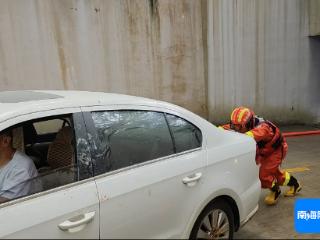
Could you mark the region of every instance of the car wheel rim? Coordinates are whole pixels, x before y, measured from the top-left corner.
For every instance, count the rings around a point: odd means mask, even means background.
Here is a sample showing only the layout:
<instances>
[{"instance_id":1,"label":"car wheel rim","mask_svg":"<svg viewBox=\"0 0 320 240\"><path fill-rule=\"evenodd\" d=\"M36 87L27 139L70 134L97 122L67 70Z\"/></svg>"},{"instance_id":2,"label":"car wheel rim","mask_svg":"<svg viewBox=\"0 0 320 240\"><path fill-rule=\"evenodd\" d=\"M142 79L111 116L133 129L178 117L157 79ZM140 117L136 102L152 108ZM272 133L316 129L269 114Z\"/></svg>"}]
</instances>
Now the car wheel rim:
<instances>
[{"instance_id":1,"label":"car wheel rim","mask_svg":"<svg viewBox=\"0 0 320 240\"><path fill-rule=\"evenodd\" d=\"M215 209L207 214L202 221L198 230L197 235L197 239L228 239L229 237L229 221L226 213L223 211L219 209Z\"/></svg>"}]
</instances>

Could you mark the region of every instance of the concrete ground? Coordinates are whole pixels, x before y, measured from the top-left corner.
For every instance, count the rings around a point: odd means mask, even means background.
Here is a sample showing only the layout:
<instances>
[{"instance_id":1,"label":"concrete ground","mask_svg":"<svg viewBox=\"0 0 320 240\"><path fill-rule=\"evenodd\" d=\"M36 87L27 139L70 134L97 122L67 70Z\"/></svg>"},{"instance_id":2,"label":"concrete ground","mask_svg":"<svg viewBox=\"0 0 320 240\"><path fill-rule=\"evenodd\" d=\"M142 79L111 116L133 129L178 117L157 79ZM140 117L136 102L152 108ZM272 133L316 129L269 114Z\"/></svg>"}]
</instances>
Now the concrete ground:
<instances>
[{"instance_id":1,"label":"concrete ground","mask_svg":"<svg viewBox=\"0 0 320 240\"><path fill-rule=\"evenodd\" d=\"M320 239L320 234L299 234L295 231L294 224L294 206L295 198L288 198L282 195L279 200L277 205L273 206L266 206L263 201L268 191L264 189L261 194L259 205L259 210L249 222L235 234L235 238L240 239L297 239ZM287 138L289 148L287 156L282 165L282 168L290 170L295 177L302 183L302 191L295 197L298 198L320 198L320 135L312 135L308 136ZM296 126L289 127L281 127L282 132L305 130L320 130L316 127ZM282 187L282 194L286 191L288 187Z\"/></svg>"}]
</instances>

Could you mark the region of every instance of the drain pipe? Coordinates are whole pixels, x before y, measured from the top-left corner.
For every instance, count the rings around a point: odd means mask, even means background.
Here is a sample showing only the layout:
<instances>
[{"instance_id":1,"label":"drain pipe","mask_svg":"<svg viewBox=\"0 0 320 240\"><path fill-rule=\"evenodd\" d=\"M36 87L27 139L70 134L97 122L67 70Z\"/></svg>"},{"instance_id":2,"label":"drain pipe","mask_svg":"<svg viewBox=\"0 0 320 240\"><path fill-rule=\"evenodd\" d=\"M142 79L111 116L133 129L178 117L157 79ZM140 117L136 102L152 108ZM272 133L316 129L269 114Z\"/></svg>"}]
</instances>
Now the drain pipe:
<instances>
[{"instance_id":1,"label":"drain pipe","mask_svg":"<svg viewBox=\"0 0 320 240\"><path fill-rule=\"evenodd\" d=\"M320 135L320 130L314 130L310 131L306 131L292 132L284 132L282 133L284 137L288 138L289 137L301 137L311 135Z\"/></svg>"}]
</instances>

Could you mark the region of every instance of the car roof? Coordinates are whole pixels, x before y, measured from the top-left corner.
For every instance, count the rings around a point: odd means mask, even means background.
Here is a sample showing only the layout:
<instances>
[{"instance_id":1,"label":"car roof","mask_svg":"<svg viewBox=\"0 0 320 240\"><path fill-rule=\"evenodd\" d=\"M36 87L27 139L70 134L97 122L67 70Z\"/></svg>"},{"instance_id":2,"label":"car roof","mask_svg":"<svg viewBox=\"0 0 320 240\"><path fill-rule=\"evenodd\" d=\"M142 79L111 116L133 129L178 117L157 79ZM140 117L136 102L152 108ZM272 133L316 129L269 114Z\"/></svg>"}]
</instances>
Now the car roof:
<instances>
[{"instance_id":1,"label":"car roof","mask_svg":"<svg viewBox=\"0 0 320 240\"><path fill-rule=\"evenodd\" d=\"M99 92L79 91L55 90L57 91L39 90L23 90L21 91L4 91L0 92L0 104L15 104L13 103L19 104L15 106L19 106L22 102L24 106L25 105L45 105L54 103L55 104L63 103L64 104L68 103L69 104L75 106L87 105L89 103L95 104L103 102L116 103L120 102L121 104L130 102L134 100L144 101L148 100L152 100L140 97L136 97L122 94L107 93Z\"/></svg>"},{"instance_id":2,"label":"car roof","mask_svg":"<svg viewBox=\"0 0 320 240\"><path fill-rule=\"evenodd\" d=\"M100 105L113 105L128 104L165 107L175 110L179 109L185 111L184 109L169 103L151 99L121 94L98 92L58 90L54 91L42 90L22 90L20 91L6 91L0 92L0 122L22 114L26 114L31 112L44 111L52 109L67 108Z\"/></svg>"}]
</instances>

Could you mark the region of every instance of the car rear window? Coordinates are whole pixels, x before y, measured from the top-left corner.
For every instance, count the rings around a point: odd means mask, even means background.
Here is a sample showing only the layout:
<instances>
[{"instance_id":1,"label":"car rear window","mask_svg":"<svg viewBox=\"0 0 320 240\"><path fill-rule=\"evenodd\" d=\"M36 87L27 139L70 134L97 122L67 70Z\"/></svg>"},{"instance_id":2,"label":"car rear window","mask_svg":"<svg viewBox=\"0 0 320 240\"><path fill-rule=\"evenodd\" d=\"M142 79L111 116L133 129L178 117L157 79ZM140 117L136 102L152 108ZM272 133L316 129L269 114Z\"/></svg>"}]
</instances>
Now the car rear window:
<instances>
[{"instance_id":1,"label":"car rear window","mask_svg":"<svg viewBox=\"0 0 320 240\"><path fill-rule=\"evenodd\" d=\"M202 134L199 128L194 125L186 120L174 115L168 114L166 114L166 117L173 136L175 148L177 153L201 147L202 143Z\"/></svg>"}]
</instances>

